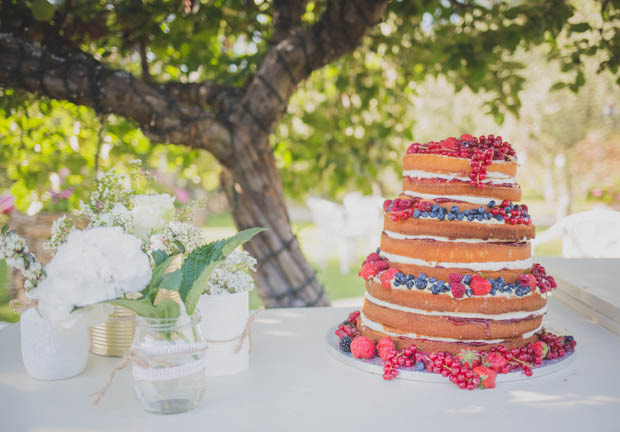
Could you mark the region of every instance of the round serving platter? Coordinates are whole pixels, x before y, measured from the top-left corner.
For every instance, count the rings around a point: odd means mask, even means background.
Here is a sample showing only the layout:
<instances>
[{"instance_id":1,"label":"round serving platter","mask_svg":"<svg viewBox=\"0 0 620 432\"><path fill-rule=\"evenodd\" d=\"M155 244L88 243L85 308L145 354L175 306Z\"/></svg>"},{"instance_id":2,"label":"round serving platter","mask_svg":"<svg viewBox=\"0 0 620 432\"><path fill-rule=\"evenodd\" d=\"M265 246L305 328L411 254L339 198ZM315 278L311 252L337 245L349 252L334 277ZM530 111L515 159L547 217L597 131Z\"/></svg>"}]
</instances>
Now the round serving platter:
<instances>
[{"instance_id":1,"label":"round serving platter","mask_svg":"<svg viewBox=\"0 0 620 432\"><path fill-rule=\"evenodd\" d=\"M350 353L343 352L339 348L339 339L335 332L338 326L334 325L327 330L325 340L328 352L338 360L348 365L367 372L379 375L383 375L383 364L381 359L377 356L369 360L357 359ZM498 374L496 380L497 383L505 382L520 381L543 376L555 373L565 369L571 365L575 359L575 351L566 354L563 358L543 361L542 365L532 369L533 374L530 378L519 370L504 374ZM399 370L397 378L401 379L424 382L443 383L451 384L448 379L439 374L425 371L418 371L412 368L404 368Z\"/></svg>"}]
</instances>

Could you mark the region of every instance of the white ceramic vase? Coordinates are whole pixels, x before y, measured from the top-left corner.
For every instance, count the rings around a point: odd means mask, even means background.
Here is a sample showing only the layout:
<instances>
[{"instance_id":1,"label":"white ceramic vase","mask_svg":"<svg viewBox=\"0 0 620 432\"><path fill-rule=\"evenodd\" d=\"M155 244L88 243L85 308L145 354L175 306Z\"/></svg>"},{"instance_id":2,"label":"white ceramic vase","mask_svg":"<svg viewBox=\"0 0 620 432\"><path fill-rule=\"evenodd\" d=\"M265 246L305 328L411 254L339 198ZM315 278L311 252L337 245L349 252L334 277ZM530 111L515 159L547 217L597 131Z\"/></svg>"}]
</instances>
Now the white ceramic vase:
<instances>
[{"instance_id":1,"label":"white ceramic vase","mask_svg":"<svg viewBox=\"0 0 620 432\"><path fill-rule=\"evenodd\" d=\"M241 349L237 352L235 351L239 344L239 339L227 342L221 342L241 336L245 329L249 313L249 291L245 292L219 295L202 295L198 304L202 318L200 325L204 337L208 345L205 359L206 363L206 375L211 376L219 376L236 374L249 369L249 343L248 336L244 337Z\"/></svg>"},{"instance_id":2,"label":"white ceramic vase","mask_svg":"<svg viewBox=\"0 0 620 432\"><path fill-rule=\"evenodd\" d=\"M85 369L88 358L89 347L88 326L85 320L80 320L67 330L59 325L53 325L49 320L42 319L34 308L30 308L22 313L20 319L21 347L23 363L28 374L35 379L48 380L57 380L69 378L79 374Z\"/></svg>"}]
</instances>

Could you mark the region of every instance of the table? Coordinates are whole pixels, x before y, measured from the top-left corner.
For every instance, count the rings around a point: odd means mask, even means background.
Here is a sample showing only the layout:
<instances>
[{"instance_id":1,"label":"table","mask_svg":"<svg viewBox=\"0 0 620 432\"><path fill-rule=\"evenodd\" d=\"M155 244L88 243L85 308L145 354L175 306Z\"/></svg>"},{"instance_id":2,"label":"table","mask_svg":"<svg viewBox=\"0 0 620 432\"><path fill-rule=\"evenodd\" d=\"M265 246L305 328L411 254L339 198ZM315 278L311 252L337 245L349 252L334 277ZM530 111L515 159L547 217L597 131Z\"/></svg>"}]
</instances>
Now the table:
<instances>
[{"instance_id":1,"label":"table","mask_svg":"<svg viewBox=\"0 0 620 432\"><path fill-rule=\"evenodd\" d=\"M602 326L620 335L620 259L590 259L586 258L570 259L554 257L537 258L545 267L548 273L555 276L559 283L560 289L553 293L557 299L567 304L583 315L595 321Z\"/></svg>"},{"instance_id":2,"label":"table","mask_svg":"<svg viewBox=\"0 0 620 432\"><path fill-rule=\"evenodd\" d=\"M568 369L552 375L510 383L502 383L494 390L464 391L449 383L436 384L399 380L388 382L379 377L344 365L330 355L324 345L326 329L345 318L350 308L285 309L263 311L254 326L255 346L249 371L235 376L210 378L204 399L197 409L180 415L160 416L143 412L133 393L131 373L128 369L120 372L100 405L94 408L88 394L101 388L117 359L92 356L85 372L78 377L58 382L35 381L28 376L22 366L19 349L19 329L16 324L0 331L2 354L0 358L0 430L9 432L146 431L348 431L444 430L479 431L520 431L535 430L580 431L588 430L607 431L620 430L620 377L617 367L620 356L620 337L581 316L567 306L552 300L549 305L548 324L558 331L569 331L578 341L576 360Z\"/></svg>"}]
</instances>

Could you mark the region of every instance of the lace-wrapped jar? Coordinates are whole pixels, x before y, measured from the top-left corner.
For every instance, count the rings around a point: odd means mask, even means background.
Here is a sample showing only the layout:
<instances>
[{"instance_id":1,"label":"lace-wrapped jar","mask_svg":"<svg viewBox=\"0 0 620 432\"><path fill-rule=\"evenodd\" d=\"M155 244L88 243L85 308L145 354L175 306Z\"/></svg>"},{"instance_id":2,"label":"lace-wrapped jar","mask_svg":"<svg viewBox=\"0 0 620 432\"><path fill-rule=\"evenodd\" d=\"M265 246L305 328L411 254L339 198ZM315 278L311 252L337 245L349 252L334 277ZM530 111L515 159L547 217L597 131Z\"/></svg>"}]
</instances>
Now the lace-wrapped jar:
<instances>
[{"instance_id":1,"label":"lace-wrapped jar","mask_svg":"<svg viewBox=\"0 0 620 432\"><path fill-rule=\"evenodd\" d=\"M161 319L136 317L136 328L131 351L134 360L132 369L136 394L146 411L165 414L180 413L194 408L202 398L206 384L205 365L205 357L206 345L199 326L200 315L197 311L193 316L183 316L171 319Z\"/></svg>"}]
</instances>

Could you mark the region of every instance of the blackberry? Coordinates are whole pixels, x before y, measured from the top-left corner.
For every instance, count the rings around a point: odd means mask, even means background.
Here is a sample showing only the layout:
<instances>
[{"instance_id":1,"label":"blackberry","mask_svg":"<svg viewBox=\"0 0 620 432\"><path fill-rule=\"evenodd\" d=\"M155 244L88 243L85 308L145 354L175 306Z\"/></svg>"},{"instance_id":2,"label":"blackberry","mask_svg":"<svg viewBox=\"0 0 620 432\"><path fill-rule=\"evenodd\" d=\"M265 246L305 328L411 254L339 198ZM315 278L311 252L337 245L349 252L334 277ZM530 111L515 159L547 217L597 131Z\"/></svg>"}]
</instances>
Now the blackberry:
<instances>
[{"instance_id":1,"label":"blackberry","mask_svg":"<svg viewBox=\"0 0 620 432\"><path fill-rule=\"evenodd\" d=\"M351 350L350 346L352 342L352 338L349 336L345 336L340 340L339 344L339 348L344 352L351 352Z\"/></svg>"},{"instance_id":2,"label":"blackberry","mask_svg":"<svg viewBox=\"0 0 620 432\"><path fill-rule=\"evenodd\" d=\"M350 321L346 320L341 323L341 324L345 326L349 326L353 327L353 325Z\"/></svg>"}]
</instances>

